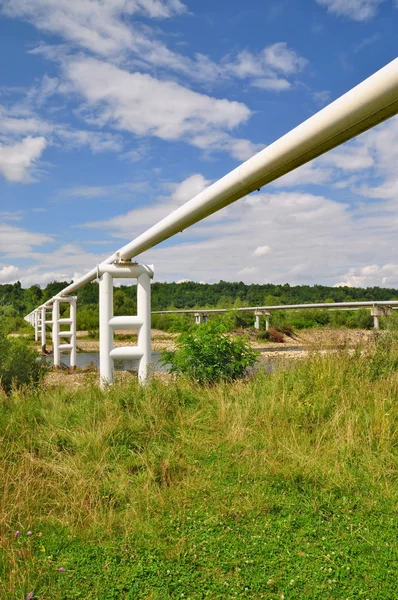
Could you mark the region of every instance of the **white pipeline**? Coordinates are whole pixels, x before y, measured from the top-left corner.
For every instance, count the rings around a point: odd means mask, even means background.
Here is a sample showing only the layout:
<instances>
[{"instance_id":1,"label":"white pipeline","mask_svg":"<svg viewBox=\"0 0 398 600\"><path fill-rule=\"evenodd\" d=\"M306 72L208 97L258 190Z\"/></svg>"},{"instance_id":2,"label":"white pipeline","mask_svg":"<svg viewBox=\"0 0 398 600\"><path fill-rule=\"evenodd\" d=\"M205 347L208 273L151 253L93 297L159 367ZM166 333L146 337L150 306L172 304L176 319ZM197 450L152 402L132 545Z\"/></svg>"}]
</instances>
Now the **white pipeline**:
<instances>
[{"instance_id":1,"label":"white pipeline","mask_svg":"<svg viewBox=\"0 0 398 600\"><path fill-rule=\"evenodd\" d=\"M129 260L215 212L269 183L389 118L398 113L398 58L383 68L247 161L183 205L106 259L102 264L109 264L122 260ZM97 269L95 268L62 290L59 295L67 296L87 283L97 279Z\"/></svg>"}]
</instances>

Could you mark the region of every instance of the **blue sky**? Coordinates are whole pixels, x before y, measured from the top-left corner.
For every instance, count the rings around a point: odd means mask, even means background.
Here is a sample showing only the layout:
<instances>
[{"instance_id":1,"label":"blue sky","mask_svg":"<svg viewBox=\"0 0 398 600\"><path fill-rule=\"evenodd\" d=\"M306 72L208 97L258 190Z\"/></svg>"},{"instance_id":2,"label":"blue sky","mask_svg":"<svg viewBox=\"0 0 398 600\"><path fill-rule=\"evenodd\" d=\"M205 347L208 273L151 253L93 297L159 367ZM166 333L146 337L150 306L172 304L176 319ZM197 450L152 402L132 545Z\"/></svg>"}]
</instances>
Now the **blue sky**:
<instances>
[{"instance_id":1,"label":"blue sky","mask_svg":"<svg viewBox=\"0 0 398 600\"><path fill-rule=\"evenodd\" d=\"M0 284L20 280L24 286L74 279L242 162L397 57L398 1L393 0L200 0L0 0ZM397 117L231 206L141 256L139 260L155 264L156 280L236 281L398 287L398 259L396 241L398 218L398 121Z\"/></svg>"}]
</instances>

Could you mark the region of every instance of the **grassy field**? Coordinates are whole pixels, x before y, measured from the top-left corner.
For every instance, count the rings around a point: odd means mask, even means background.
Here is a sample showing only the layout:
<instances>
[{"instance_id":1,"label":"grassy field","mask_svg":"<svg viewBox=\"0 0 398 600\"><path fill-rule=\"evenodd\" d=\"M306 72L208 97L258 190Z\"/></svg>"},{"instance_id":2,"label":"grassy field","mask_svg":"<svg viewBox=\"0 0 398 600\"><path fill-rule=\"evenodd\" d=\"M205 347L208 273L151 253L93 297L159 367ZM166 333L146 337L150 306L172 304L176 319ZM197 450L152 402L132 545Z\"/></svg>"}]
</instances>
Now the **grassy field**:
<instances>
[{"instance_id":1,"label":"grassy field","mask_svg":"<svg viewBox=\"0 0 398 600\"><path fill-rule=\"evenodd\" d=\"M131 380L102 393L95 384L95 375L87 375L87 387L75 390L68 386L20 391L2 399L0 415L0 539L1 543L0 598L11 599L138 599L261 598L276 600L350 599L397 600L398 528L398 342L387 334L365 355L342 350L327 356L316 354L290 368L280 368L269 375L259 374L246 382L203 389L184 381L155 382L144 390Z\"/></svg>"}]
</instances>

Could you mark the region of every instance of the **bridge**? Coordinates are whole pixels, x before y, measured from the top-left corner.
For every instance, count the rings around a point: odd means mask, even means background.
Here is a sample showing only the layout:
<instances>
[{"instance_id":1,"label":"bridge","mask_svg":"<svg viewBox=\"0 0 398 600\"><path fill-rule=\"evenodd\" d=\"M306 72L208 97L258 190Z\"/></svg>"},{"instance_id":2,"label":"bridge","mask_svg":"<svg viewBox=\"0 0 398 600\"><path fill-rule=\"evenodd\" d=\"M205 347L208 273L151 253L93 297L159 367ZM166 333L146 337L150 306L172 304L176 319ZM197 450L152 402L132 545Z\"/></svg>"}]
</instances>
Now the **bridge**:
<instances>
[{"instance_id":1,"label":"bridge","mask_svg":"<svg viewBox=\"0 0 398 600\"><path fill-rule=\"evenodd\" d=\"M46 326L51 324L54 353L54 365L59 367L61 352L70 352L70 365L76 366L76 298L72 293L92 281L99 279L100 345L100 382L102 386L113 383L115 359L139 359L138 377L142 384L150 380L151 340L151 310L150 291L154 270L152 266L138 264L132 260L142 253L243 197L388 119L398 113L398 59L396 59L226 175L110 256L24 318L35 327L36 335L41 335L42 345L46 340ZM113 317L113 281L120 278L137 279L137 316ZM114 331L121 328L138 330L138 342L137 347L113 348ZM60 303L67 303L69 307L69 317L60 317ZM69 325L69 331L62 331L61 325Z\"/></svg>"}]
</instances>

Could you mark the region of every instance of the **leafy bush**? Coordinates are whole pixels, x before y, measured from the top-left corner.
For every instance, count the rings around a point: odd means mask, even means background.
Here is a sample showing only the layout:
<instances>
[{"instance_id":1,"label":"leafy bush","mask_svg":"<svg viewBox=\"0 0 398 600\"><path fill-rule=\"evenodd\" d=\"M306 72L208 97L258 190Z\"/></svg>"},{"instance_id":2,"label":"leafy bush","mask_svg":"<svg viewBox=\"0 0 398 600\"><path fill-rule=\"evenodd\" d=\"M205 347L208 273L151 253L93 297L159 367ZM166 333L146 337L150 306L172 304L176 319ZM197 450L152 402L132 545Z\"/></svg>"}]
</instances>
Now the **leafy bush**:
<instances>
[{"instance_id":1,"label":"leafy bush","mask_svg":"<svg viewBox=\"0 0 398 600\"><path fill-rule=\"evenodd\" d=\"M0 386L6 393L10 392L13 386L19 387L26 384L37 384L41 382L48 369L47 365L44 359L38 356L36 350L29 347L25 341L21 339L8 339L4 332L0 330Z\"/></svg>"},{"instance_id":2,"label":"leafy bush","mask_svg":"<svg viewBox=\"0 0 398 600\"><path fill-rule=\"evenodd\" d=\"M162 351L162 364L170 364L170 373L183 374L203 385L212 384L218 381L233 381L243 377L246 373L248 368L253 366L256 360L257 352L249 347L244 338L233 338L227 335L228 326L220 320L213 320L198 326L186 333L181 334L177 341L177 351Z\"/></svg>"},{"instance_id":3,"label":"leafy bush","mask_svg":"<svg viewBox=\"0 0 398 600\"><path fill-rule=\"evenodd\" d=\"M18 331L25 330L30 330L30 326L24 321L23 317L19 315L17 310L11 305L4 305L0 307L0 316L2 327L2 329L6 334Z\"/></svg>"},{"instance_id":4,"label":"leafy bush","mask_svg":"<svg viewBox=\"0 0 398 600\"><path fill-rule=\"evenodd\" d=\"M161 330L167 332L183 332L188 330L192 323L193 319L193 315L187 314L152 314L152 328Z\"/></svg>"}]
</instances>

